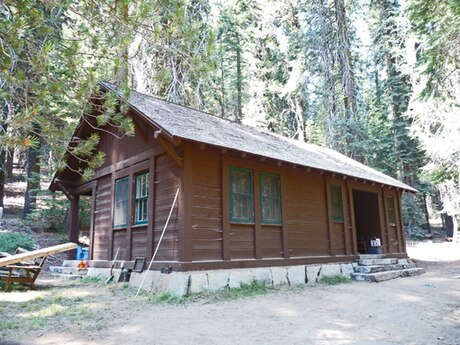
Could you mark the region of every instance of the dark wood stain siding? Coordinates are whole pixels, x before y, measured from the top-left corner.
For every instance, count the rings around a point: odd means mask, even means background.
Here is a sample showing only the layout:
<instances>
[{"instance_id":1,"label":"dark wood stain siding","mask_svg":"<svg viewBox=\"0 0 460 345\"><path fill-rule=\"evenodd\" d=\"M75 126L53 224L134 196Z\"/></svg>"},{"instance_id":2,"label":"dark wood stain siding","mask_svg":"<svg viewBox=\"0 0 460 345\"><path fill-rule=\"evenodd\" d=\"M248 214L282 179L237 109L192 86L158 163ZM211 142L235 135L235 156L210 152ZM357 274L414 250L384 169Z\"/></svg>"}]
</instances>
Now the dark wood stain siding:
<instances>
[{"instance_id":1,"label":"dark wood stain siding","mask_svg":"<svg viewBox=\"0 0 460 345\"><path fill-rule=\"evenodd\" d=\"M98 184L96 192L95 213L95 217L92 254L93 260L109 260L109 252L108 248L109 238L111 234L111 217L112 219L111 210L112 201L111 192L111 175L98 179Z\"/></svg>"},{"instance_id":2,"label":"dark wood stain siding","mask_svg":"<svg viewBox=\"0 0 460 345\"><path fill-rule=\"evenodd\" d=\"M192 220L191 229L185 229L192 232L192 261L209 260L220 260L223 258L222 247L223 240L222 219L222 186L221 169L220 152L215 149L208 149L206 155L200 154L200 150L192 151L193 157L192 179L193 183L192 190Z\"/></svg>"},{"instance_id":3,"label":"dark wood stain siding","mask_svg":"<svg viewBox=\"0 0 460 345\"><path fill-rule=\"evenodd\" d=\"M178 188L180 180L179 173L179 169L173 160L167 154L163 154L156 157L155 163L154 210L154 248L156 248L166 222ZM178 233L179 229L178 214L178 205L176 204L171 216L170 220L157 254L157 260L162 261L178 261Z\"/></svg>"},{"instance_id":4,"label":"dark wood stain siding","mask_svg":"<svg viewBox=\"0 0 460 345\"><path fill-rule=\"evenodd\" d=\"M285 174L286 184L286 205L287 209L283 211L283 220L287 225L289 244L289 257L324 255L329 255L329 243L327 223L328 219L326 207L326 199L324 189L323 176L313 172L307 173L304 169Z\"/></svg>"},{"instance_id":5,"label":"dark wood stain siding","mask_svg":"<svg viewBox=\"0 0 460 345\"><path fill-rule=\"evenodd\" d=\"M179 265L177 269L185 269L187 263L195 263L194 269L233 267L243 267L260 266L278 264L282 259L285 264L317 262L333 262L348 259L352 261L357 253L355 209L366 205L353 205L353 190L374 191L378 197L376 207L383 245L386 253L401 253L405 252L400 205L400 193L381 186L372 186L331 174L252 156L242 157L240 153L191 142L184 140L176 150L186 163L182 169L152 136L154 131L148 128L146 136L138 134L136 138L126 137L119 140L103 133L100 148L108 154L104 170L139 155L138 160L98 178L96 192L92 259L97 260L111 260L120 247L118 260L132 260L140 255L149 259L157 244L166 221L177 189L181 187L181 192L156 258L159 266L167 262ZM113 181L123 175L132 177L142 169L150 169L151 196L150 203L151 221L149 225L129 226L125 229L112 229ZM230 166L252 169L254 178L254 201L255 222L251 224L231 223L229 217L229 181L228 172ZM258 188L260 172L279 174L281 183L282 225L260 224L260 206ZM343 222L333 222L331 218L330 185L342 186ZM384 195L394 195L397 219L395 226L388 226ZM145 154L150 151L154 152L150 157Z\"/></svg>"}]
</instances>

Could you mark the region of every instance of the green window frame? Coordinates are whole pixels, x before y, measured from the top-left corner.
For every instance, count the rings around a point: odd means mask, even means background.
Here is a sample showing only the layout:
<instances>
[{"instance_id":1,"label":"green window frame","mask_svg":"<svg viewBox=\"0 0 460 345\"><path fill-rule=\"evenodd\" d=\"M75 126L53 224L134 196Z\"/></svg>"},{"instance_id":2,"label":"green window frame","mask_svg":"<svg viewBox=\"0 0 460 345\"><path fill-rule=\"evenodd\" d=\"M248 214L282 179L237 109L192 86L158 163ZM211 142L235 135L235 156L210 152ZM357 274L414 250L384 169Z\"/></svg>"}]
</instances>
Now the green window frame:
<instances>
[{"instance_id":1,"label":"green window frame","mask_svg":"<svg viewBox=\"0 0 460 345\"><path fill-rule=\"evenodd\" d=\"M114 199L113 222L113 228L119 228L126 227L128 223L128 218L129 196L129 177L127 176L116 180L115 181Z\"/></svg>"},{"instance_id":2,"label":"green window frame","mask_svg":"<svg viewBox=\"0 0 460 345\"><path fill-rule=\"evenodd\" d=\"M331 185L330 188L331 201L332 221L335 222L343 222L344 220L343 208L342 193L342 187L338 185Z\"/></svg>"},{"instance_id":3,"label":"green window frame","mask_svg":"<svg viewBox=\"0 0 460 345\"><path fill-rule=\"evenodd\" d=\"M229 190L230 194L230 222L247 223L254 223L254 199L253 176L252 170L238 167L230 166L229 172L230 186Z\"/></svg>"},{"instance_id":4,"label":"green window frame","mask_svg":"<svg viewBox=\"0 0 460 345\"><path fill-rule=\"evenodd\" d=\"M146 172L135 176L135 213L134 225L144 224L148 223L148 210L149 178L149 174L150 173Z\"/></svg>"},{"instance_id":5,"label":"green window frame","mask_svg":"<svg viewBox=\"0 0 460 345\"><path fill-rule=\"evenodd\" d=\"M386 197L386 203L387 213L388 223L391 225L396 225L396 214L395 201L393 196L389 195L387 196Z\"/></svg>"},{"instance_id":6,"label":"green window frame","mask_svg":"<svg viewBox=\"0 0 460 345\"><path fill-rule=\"evenodd\" d=\"M280 175L275 174L260 172L260 179L259 183L260 187L260 209L261 223L266 224L281 224L282 221L281 206Z\"/></svg>"}]
</instances>

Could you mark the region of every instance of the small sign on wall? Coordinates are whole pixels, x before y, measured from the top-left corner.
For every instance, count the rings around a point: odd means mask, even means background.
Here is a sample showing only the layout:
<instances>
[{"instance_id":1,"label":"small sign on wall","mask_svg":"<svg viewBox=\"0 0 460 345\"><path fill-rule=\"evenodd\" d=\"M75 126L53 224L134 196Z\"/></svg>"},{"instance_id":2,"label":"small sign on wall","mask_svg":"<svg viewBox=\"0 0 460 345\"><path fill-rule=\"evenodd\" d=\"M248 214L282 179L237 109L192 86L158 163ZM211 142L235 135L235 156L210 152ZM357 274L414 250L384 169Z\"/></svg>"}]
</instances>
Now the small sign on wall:
<instances>
[{"instance_id":1,"label":"small sign on wall","mask_svg":"<svg viewBox=\"0 0 460 345\"><path fill-rule=\"evenodd\" d=\"M378 238L372 238L370 241L371 247L377 247L381 246L381 240Z\"/></svg>"}]
</instances>

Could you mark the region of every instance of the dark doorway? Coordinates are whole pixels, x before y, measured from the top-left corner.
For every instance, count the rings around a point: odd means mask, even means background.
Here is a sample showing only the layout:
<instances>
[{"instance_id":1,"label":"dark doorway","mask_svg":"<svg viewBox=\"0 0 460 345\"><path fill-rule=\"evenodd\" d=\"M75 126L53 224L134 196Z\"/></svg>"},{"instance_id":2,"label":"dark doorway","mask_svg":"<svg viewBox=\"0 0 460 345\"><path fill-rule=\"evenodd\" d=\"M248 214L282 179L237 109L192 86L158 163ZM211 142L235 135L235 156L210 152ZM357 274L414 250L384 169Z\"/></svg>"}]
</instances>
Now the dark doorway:
<instances>
[{"instance_id":1,"label":"dark doorway","mask_svg":"<svg viewBox=\"0 0 460 345\"><path fill-rule=\"evenodd\" d=\"M354 211L356 227L358 247L358 253L364 254L368 252L368 248L370 245L370 239L375 237L382 239L380 225L380 217L378 201L378 194L376 193L357 190L353 190L353 195Z\"/></svg>"}]
</instances>

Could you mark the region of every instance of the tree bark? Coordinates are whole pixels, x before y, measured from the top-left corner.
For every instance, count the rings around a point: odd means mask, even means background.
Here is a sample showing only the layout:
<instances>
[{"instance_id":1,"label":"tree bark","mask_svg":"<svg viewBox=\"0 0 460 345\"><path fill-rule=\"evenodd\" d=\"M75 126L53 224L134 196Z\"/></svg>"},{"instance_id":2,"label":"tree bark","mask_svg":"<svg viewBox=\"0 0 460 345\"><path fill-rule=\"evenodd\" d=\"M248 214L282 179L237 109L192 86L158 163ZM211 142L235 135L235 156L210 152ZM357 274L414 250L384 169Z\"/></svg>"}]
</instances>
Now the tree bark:
<instances>
[{"instance_id":1,"label":"tree bark","mask_svg":"<svg viewBox=\"0 0 460 345\"><path fill-rule=\"evenodd\" d=\"M6 179L8 183L14 182L13 181L13 174L14 154L14 148L11 147L7 149L6 156Z\"/></svg>"},{"instance_id":2,"label":"tree bark","mask_svg":"<svg viewBox=\"0 0 460 345\"><path fill-rule=\"evenodd\" d=\"M242 72L242 65L241 52L240 39L239 34L236 34L236 60L237 74L236 78L237 94L237 117L236 122L240 123L243 117L242 110L242 85L243 81Z\"/></svg>"},{"instance_id":3,"label":"tree bark","mask_svg":"<svg viewBox=\"0 0 460 345\"><path fill-rule=\"evenodd\" d=\"M6 150L2 148L0 155L0 207L4 207L5 186L6 178L6 163L5 165L6 157Z\"/></svg>"},{"instance_id":4,"label":"tree bark","mask_svg":"<svg viewBox=\"0 0 460 345\"><path fill-rule=\"evenodd\" d=\"M30 147L28 151L27 174L27 186L25 196L23 214L23 220L35 209L36 205L37 192L40 188L40 145L36 148Z\"/></svg>"},{"instance_id":5,"label":"tree bark","mask_svg":"<svg viewBox=\"0 0 460 345\"><path fill-rule=\"evenodd\" d=\"M335 0L334 2L337 22L338 50L342 76L342 82L344 97L344 104L348 119L353 119L357 118L357 104L355 90L353 69L352 68L352 61L350 47L350 42L348 30L348 26L345 5L343 0Z\"/></svg>"}]
</instances>

